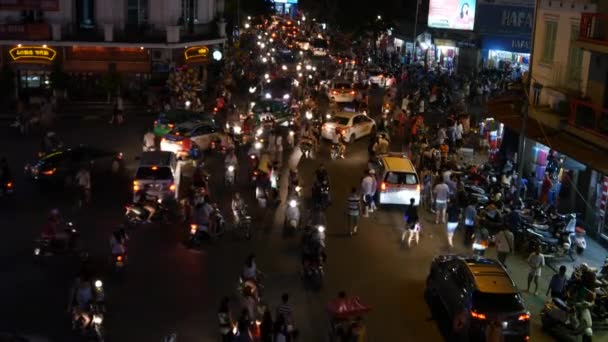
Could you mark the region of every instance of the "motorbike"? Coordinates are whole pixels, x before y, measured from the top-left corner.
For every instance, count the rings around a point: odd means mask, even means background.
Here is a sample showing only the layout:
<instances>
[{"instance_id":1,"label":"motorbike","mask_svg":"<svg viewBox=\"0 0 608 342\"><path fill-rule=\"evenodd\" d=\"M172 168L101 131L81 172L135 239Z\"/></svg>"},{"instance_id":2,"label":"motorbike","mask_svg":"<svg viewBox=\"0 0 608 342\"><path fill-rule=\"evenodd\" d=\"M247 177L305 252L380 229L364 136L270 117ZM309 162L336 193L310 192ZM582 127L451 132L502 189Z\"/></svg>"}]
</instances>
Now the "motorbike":
<instances>
[{"instance_id":1,"label":"motorbike","mask_svg":"<svg viewBox=\"0 0 608 342\"><path fill-rule=\"evenodd\" d=\"M290 149L293 149L295 145L295 133L293 130L289 130L286 141L287 141L287 144Z\"/></svg>"},{"instance_id":2,"label":"motorbike","mask_svg":"<svg viewBox=\"0 0 608 342\"><path fill-rule=\"evenodd\" d=\"M585 302L578 304L578 309L572 308L562 300L558 298L554 298L550 301L546 302L540 314L543 329L551 333L556 336L568 336L576 339L578 336L582 336L584 341L591 341L591 336L593 336L591 315L589 309L589 303Z\"/></svg>"},{"instance_id":3,"label":"motorbike","mask_svg":"<svg viewBox=\"0 0 608 342\"><path fill-rule=\"evenodd\" d=\"M121 253L119 254L112 255L113 261L114 270L118 272L123 271L126 265L126 253Z\"/></svg>"},{"instance_id":4,"label":"motorbike","mask_svg":"<svg viewBox=\"0 0 608 342\"><path fill-rule=\"evenodd\" d=\"M224 234L225 230L225 221L219 210L216 209L212 212L211 217L212 220L216 220L216 232L210 232L208 224L203 224L191 223L188 240L188 245L192 247L200 245L201 241L205 238L218 239Z\"/></svg>"},{"instance_id":5,"label":"motorbike","mask_svg":"<svg viewBox=\"0 0 608 342\"><path fill-rule=\"evenodd\" d=\"M0 184L0 197L3 196L11 196L15 194L14 182L13 181L9 179L9 180Z\"/></svg>"},{"instance_id":6,"label":"motorbike","mask_svg":"<svg viewBox=\"0 0 608 342\"><path fill-rule=\"evenodd\" d=\"M560 233L557 238L551 233L531 228L527 228L525 233L529 242L529 250L533 251L538 245L541 249L542 254L556 258L567 256L574 262L576 254L575 251L575 247L573 244L573 238L574 234L566 232Z\"/></svg>"},{"instance_id":7,"label":"motorbike","mask_svg":"<svg viewBox=\"0 0 608 342\"><path fill-rule=\"evenodd\" d=\"M298 203L296 199L292 199L288 201L288 206L286 210L285 219L285 227L289 229L291 232L295 232L298 228L300 223L300 210L298 206Z\"/></svg>"},{"instance_id":8,"label":"motorbike","mask_svg":"<svg viewBox=\"0 0 608 342\"><path fill-rule=\"evenodd\" d=\"M316 225L312 231L306 231L304 238L304 256L302 274L302 278L309 283L312 288L317 290L321 288L323 284L324 271L323 267L326 257L324 252L325 248L325 227L321 225Z\"/></svg>"},{"instance_id":9,"label":"motorbike","mask_svg":"<svg viewBox=\"0 0 608 342\"><path fill-rule=\"evenodd\" d=\"M78 229L72 224L74 223L67 221L64 230L68 237L64 244L60 244L59 241L53 240L46 238L41 238L36 240L34 249L33 253L34 257L38 260L43 257L47 257L59 254L68 254L72 253L77 252L77 241L80 235Z\"/></svg>"},{"instance_id":10,"label":"motorbike","mask_svg":"<svg viewBox=\"0 0 608 342\"><path fill-rule=\"evenodd\" d=\"M233 165L229 165L226 169L225 177L225 181L226 185L230 186L234 185L235 181L235 166Z\"/></svg>"},{"instance_id":11,"label":"motorbike","mask_svg":"<svg viewBox=\"0 0 608 342\"><path fill-rule=\"evenodd\" d=\"M300 144L300 148L305 159L311 159L312 157L312 145L309 143L305 142Z\"/></svg>"},{"instance_id":12,"label":"motorbike","mask_svg":"<svg viewBox=\"0 0 608 342\"><path fill-rule=\"evenodd\" d=\"M249 241L252 237L252 225L251 227L252 219L248 214L246 208L242 208L237 214L239 215L238 222L234 228L233 233L233 237L236 238L238 234L242 234L240 235Z\"/></svg>"},{"instance_id":13,"label":"motorbike","mask_svg":"<svg viewBox=\"0 0 608 342\"><path fill-rule=\"evenodd\" d=\"M331 147L330 154L331 160L335 160L339 158L340 156L340 149L339 145L334 143Z\"/></svg>"},{"instance_id":14,"label":"motorbike","mask_svg":"<svg viewBox=\"0 0 608 342\"><path fill-rule=\"evenodd\" d=\"M125 205L125 215L127 223L132 226L147 223L147 219L149 215L149 211L142 205L137 203L133 203ZM156 210L151 220L155 221L160 221L164 223L169 223L171 220L171 212L170 208L166 205L166 201L165 201L160 198L156 200Z\"/></svg>"}]
</instances>

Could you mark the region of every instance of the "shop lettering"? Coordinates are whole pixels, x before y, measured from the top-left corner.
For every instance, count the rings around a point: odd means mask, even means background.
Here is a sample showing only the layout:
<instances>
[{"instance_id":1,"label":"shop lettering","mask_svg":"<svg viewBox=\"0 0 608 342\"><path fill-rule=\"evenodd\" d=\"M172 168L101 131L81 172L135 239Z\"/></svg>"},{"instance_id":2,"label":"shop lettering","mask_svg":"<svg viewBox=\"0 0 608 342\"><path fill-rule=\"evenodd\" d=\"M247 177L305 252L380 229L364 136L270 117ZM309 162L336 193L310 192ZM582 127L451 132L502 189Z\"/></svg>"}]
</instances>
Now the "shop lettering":
<instances>
[{"instance_id":1,"label":"shop lettering","mask_svg":"<svg viewBox=\"0 0 608 342\"><path fill-rule=\"evenodd\" d=\"M529 11L521 11L506 9L502 11L502 18L501 22L503 27L516 28L522 28L527 27L532 29L533 17L533 13Z\"/></svg>"},{"instance_id":2,"label":"shop lettering","mask_svg":"<svg viewBox=\"0 0 608 342\"><path fill-rule=\"evenodd\" d=\"M209 48L205 46L201 46L203 47L193 47L186 49L184 53L185 57L186 60L194 58L205 58L207 57L209 52Z\"/></svg>"},{"instance_id":3,"label":"shop lettering","mask_svg":"<svg viewBox=\"0 0 608 342\"><path fill-rule=\"evenodd\" d=\"M50 48L46 47L17 47L10 50L9 53L13 60L18 60L23 58L40 59L45 59L51 61L56 57L56 51Z\"/></svg>"},{"instance_id":4,"label":"shop lettering","mask_svg":"<svg viewBox=\"0 0 608 342\"><path fill-rule=\"evenodd\" d=\"M519 49L530 49L530 42L527 40L512 40L512 45L511 43L512 48Z\"/></svg>"}]
</instances>

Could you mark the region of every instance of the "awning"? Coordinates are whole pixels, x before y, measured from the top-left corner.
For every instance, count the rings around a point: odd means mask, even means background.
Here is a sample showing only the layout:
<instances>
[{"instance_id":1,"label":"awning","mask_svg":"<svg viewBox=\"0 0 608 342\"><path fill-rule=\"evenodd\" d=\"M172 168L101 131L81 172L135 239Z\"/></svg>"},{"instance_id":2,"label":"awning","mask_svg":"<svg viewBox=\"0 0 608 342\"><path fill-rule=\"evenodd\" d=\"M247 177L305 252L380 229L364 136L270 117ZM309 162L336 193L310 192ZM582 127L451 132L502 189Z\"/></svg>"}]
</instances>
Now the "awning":
<instances>
[{"instance_id":1,"label":"awning","mask_svg":"<svg viewBox=\"0 0 608 342\"><path fill-rule=\"evenodd\" d=\"M566 132L553 129L546 126L534 119L528 117L526 128L526 137L539 142L559 152L604 174L608 174L608 158L602 158L608 153L608 149L602 149L586 142L581 139ZM521 101L521 99L514 98L510 100L492 102L488 104L488 110L491 116L511 129L518 133L521 133L523 119L518 110L517 100Z\"/></svg>"}]
</instances>

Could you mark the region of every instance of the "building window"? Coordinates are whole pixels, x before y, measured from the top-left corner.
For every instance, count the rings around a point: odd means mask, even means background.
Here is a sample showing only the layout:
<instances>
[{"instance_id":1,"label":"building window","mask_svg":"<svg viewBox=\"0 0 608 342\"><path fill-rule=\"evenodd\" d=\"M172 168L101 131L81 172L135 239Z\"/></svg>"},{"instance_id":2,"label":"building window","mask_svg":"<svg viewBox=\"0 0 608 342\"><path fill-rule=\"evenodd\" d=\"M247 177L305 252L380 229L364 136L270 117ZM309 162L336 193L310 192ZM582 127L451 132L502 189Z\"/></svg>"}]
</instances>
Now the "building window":
<instances>
[{"instance_id":1,"label":"building window","mask_svg":"<svg viewBox=\"0 0 608 342\"><path fill-rule=\"evenodd\" d=\"M556 39L557 31L557 22L553 21L545 21L545 31L544 44L542 53L541 58L541 62L550 64L553 62L554 56Z\"/></svg>"},{"instance_id":2,"label":"building window","mask_svg":"<svg viewBox=\"0 0 608 342\"><path fill-rule=\"evenodd\" d=\"M582 61L583 51L575 45L578 38L580 30L580 26L575 24L571 26L571 30L569 50L568 58L567 71L567 81L568 86L572 88L577 90L580 88L581 74Z\"/></svg>"},{"instance_id":3,"label":"building window","mask_svg":"<svg viewBox=\"0 0 608 342\"><path fill-rule=\"evenodd\" d=\"M77 0L75 8L77 14L76 18L77 18L78 27L84 29L90 29L94 28L94 20L95 16L94 14L95 4L95 0Z\"/></svg>"},{"instance_id":4,"label":"building window","mask_svg":"<svg viewBox=\"0 0 608 342\"><path fill-rule=\"evenodd\" d=\"M127 25L131 27L140 27L146 24L148 19L148 0L127 0Z\"/></svg>"},{"instance_id":5,"label":"building window","mask_svg":"<svg viewBox=\"0 0 608 342\"><path fill-rule=\"evenodd\" d=\"M182 8L182 23L184 27L185 27L187 31L191 31L193 25L198 23L198 0L181 0Z\"/></svg>"}]
</instances>

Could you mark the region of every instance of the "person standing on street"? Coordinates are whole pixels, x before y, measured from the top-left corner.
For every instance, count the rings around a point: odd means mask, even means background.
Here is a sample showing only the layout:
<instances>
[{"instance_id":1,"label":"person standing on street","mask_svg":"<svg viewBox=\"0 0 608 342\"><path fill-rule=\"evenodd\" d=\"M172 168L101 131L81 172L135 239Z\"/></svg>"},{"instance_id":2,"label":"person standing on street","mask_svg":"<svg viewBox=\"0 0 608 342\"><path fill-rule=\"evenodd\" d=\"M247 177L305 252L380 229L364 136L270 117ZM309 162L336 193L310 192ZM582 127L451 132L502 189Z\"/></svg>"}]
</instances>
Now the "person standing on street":
<instances>
[{"instance_id":1,"label":"person standing on street","mask_svg":"<svg viewBox=\"0 0 608 342\"><path fill-rule=\"evenodd\" d=\"M357 193L357 188L353 187L349 196L347 200L348 220L348 232L351 236L357 233L358 226L359 216L361 209L359 196Z\"/></svg>"},{"instance_id":2,"label":"person standing on street","mask_svg":"<svg viewBox=\"0 0 608 342\"><path fill-rule=\"evenodd\" d=\"M447 210L447 236L448 244L449 248L453 248L453 238L455 230L457 229L460 217L460 209L456 203L456 201L452 198L449 202Z\"/></svg>"},{"instance_id":3,"label":"person standing on street","mask_svg":"<svg viewBox=\"0 0 608 342\"><path fill-rule=\"evenodd\" d=\"M413 231L417 222L418 224L419 218L417 208L415 205L415 199L411 197L410 203L406 208L404 215L405 222L405 226L402 235L401 240L401 244L403 244L405 240L405 236L409 233L408 246L409 247L412 239L415 232ZM417 243L419 238L415 238Z\"/></svg>"},{"instance_id":4,"label":"person standing on street","mask_svg":"<svg viewBox=\"0 0 608 342\"><path fill-rule=\"evenodd\" d=\"M448 186L441 177L438 184L436 184L433 190L433 194L435 199L436 207L436 215L435 224L444 223L446 222L446 214L447 204L449 196L449 188Z\"/></svg>"},{"instance_id":5,"label":"person standing on street","mask_svg":"<svg viewBox=\"0 0 608 342\"><path fill-rule=\"evenodd\" d=\"M91 176L89 171L83 165L78 172L75 177L79 191L79 195L78 206L81 207L86 204L90 204L91 192Z\"/></svg>"},{"instance_id":6,"label":"person standing on street","mask_svg":"<svg viewBox=\"0 0 608 342\"><path fill-rule=\"evenodd\" d=\"M540 277L542 268L545 264L545 258L541 253L540 246L537 246L535 250L529 256L527 261L530 268L528 275L527 287L526 292L529 292L531 282L534 281L535 288L534 295L538 295L538 280Z\"/></svg>"},{"instance_id":7,"label":"person standing on street","mask_svg":"<svg viewBox=\"0 0 608 342\"><path fill-rule=\"evenodd\" d=\"M514 241L514 237L513 233L509 229L505 224L497 234L495 240L496 247L497 253L497 257L501 264L506 268L507 268L506 264L506 260L509 254L513 252Z\"/></svg>"},{"instance_id":8,"label":"person standing on street","mask_svg":"<svg viewBox=\"0 0 608 342\"><path fill-rule=\"evenodd\" d=\"M368 217L370 212L373 212L373 197L376 189L375 170L371 169L366 171L364 176L361 182L361 187L364 204L365 204L363 213L363 217Z\"/></svg>"}]
</instances>

